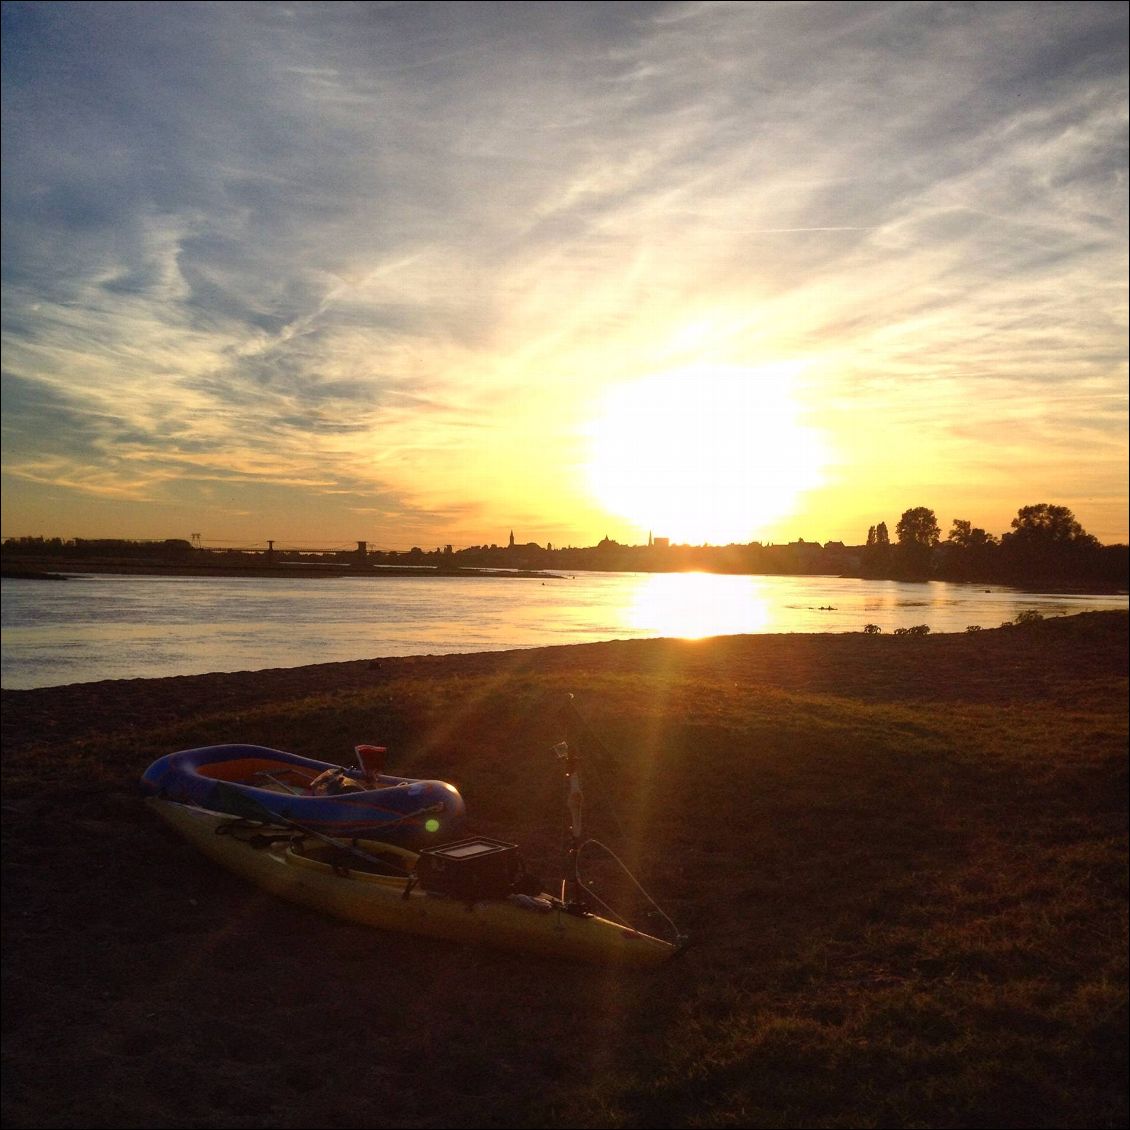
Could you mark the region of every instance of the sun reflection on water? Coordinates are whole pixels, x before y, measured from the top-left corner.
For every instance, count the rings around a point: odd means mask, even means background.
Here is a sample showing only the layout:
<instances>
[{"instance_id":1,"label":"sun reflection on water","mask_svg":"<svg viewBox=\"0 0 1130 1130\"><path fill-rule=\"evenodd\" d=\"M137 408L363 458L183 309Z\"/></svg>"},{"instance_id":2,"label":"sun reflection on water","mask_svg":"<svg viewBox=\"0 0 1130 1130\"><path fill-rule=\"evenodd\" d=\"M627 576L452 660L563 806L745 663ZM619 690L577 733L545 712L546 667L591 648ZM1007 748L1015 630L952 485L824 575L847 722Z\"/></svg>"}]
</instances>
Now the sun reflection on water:
<instances>
[{"instance_id":1,"label":"sun reflection on water","mask_svg":"<svg viewBox=\"0 0 1130 1130\"><path fill-rule=\"evenodd\" d=\"M697 573L653 574L639 588L627 613L627 620L633 629L662 636L694 639L723 634L763 632L771 620L771 610L758 578Z\"/></svg>"}]
</instances>

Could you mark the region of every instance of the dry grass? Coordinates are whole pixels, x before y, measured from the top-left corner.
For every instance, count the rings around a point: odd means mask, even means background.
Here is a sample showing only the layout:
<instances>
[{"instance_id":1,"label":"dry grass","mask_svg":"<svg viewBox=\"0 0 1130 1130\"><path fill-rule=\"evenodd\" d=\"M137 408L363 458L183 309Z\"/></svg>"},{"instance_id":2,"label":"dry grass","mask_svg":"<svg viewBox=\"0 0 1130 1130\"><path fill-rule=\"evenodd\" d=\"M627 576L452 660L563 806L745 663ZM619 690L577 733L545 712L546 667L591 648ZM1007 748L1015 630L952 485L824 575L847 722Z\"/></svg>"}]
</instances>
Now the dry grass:
<instances>
[{"instance_id":1,"label":"dry grass","mask_svg":"<svg viewBox=\"0 0 1130 1130\"><path fill-rule=\"evenodd\" d=\"M1127 617L1095 614L1005 630L920 638L786 636L620 643L490 655L389 660L253 674L101 684L5 694L5 1125L163 1127L876 1126L1113 1127L1127 1124ZM249 889L162 832L133 796L134 780L153 757L172 748L241 739L344 760L355 741L381 740L395 770L459 783L477 831L516 840L545 873L558 864L560 771L548 748L562 736L554 704L571 691L608 752L589 761L591 831L623 855L696 944L668 967L644 975L577 967L367 931L324 919Z\"/></svg>"}]
</instances>

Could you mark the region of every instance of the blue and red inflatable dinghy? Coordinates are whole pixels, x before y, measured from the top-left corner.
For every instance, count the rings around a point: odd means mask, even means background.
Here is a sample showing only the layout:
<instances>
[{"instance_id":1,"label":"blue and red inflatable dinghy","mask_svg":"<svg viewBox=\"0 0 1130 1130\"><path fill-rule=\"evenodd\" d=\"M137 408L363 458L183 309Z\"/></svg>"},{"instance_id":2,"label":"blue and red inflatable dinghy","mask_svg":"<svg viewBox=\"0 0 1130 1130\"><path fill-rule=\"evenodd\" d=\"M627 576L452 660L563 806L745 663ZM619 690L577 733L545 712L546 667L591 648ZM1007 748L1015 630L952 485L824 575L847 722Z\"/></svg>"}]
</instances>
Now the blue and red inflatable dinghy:
<instances>
[{"instance_id":1,"label":"blue and red inflatable dinghy","mask_svg":"<svg viewBox=\"0 0 1130 1130\"><path fill-rule=\"evenodd\" d=\"M141 778L142 792L217 812L263 820L273 817L320 834L341 837L364 837L413 847L447 841L460 834L466 817L462 797L453 785L438 780L415 780L389 776L380 771L383 748L363 745L355 747L359 766L350 769L262 746L242 744L224 744L174 752L154 761Z\"/></svg>"}]
</instances>

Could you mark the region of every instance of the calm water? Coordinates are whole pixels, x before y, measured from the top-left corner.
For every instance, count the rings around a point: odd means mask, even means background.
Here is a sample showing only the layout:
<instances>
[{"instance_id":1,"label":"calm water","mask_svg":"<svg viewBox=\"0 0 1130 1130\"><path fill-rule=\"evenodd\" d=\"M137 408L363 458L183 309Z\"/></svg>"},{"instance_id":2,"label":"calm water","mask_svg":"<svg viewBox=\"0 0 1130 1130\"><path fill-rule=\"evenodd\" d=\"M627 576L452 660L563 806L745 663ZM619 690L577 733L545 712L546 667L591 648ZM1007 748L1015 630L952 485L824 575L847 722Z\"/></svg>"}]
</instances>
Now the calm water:
<instances>
[{"instance_id":1,"label":"calm water","mask_svg":"<svg viewBox=\"0 0 1130 1130\"><path fill-rule=\"evenodd\" d=\"M823 577L758 577L699 574L579 574L563 579L410 577L306 579L181 578L84 574L59 582L2 579L2 687L22 689L104 679L165 676L282 667L385 656L498 650L630 638L788 632L857 632L872 622L886 631L926 623L933 632L958 632L973 624L992 628L1030 608L1049 616L1089 610L1128 608L1127 596L1057 595L938 583L916 584Z\"/></svg>"}]
</instances>

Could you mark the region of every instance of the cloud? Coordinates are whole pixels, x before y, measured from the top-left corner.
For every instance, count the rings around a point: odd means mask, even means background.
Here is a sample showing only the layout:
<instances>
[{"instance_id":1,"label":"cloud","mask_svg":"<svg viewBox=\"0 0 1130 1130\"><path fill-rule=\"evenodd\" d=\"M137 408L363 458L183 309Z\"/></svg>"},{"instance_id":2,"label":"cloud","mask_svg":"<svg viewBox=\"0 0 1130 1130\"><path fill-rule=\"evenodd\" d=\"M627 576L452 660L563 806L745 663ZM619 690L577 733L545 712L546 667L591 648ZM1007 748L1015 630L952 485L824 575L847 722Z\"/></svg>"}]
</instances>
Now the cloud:
<instances>
[{"instance_id":1,"label":"cloud","mask_svg":"<svg viewBox=\"0 0 1130 1130\"><path fill-rule=\"evenodd\" d=\"M114 489L168 500L222 474L293 485L305 507L328 491L380 494L376 512L443 524L507 507L563 522L548 511L580 497L523 498L508 451L556 451L558 483L577 481L575 436L601 387L701 358L738 365L807 357L805 395L827 427L888 430L914 421L927 442L905 474L928 487L958 433L991 444L1002 415L1026 419L1033 403L1064 446L1095 443L1115 458L1125 430L1126 8L1112 4L918 5L569 4L565 5L119 5L6 4L3 17L3 350L21 426L4 432L7 481L54 475L77 490ZM1012 456L1017 468L1043 459L1036 437ZM1118 497L1121 470L1095 472ZM866 462L843 469L868 490ZM465 498L472 463L481 495Z\"/></svg>"}]
</instances>

